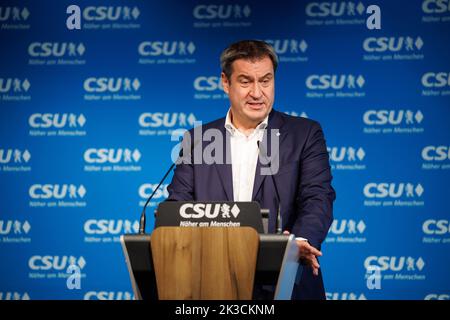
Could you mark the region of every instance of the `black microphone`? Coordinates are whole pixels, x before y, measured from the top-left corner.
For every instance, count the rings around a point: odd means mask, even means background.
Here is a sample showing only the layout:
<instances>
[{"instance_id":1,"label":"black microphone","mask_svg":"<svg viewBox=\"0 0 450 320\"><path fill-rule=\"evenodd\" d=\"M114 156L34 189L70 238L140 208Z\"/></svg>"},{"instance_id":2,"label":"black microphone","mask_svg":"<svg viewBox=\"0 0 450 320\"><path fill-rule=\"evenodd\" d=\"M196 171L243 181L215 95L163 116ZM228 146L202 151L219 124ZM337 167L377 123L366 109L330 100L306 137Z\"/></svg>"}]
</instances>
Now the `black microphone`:
<instances>
[{"instance_id":1,"label":"black microphone","mask_svg":"<svg viewBox=\"0 0 450 320\"><path fill-rule=\"evenodd\" d=\"M145 211L148 204L161 185L165 180L168 175L177 163L177 161L176 161L171 164L171 165L161 180L158 185L154 190L153 192L147 200L143 208L143 210L141 214L139 226L139 234L145 234L146 218L146 213ZM179 153L179 158L183 157L183 147L182 147ZM197 140L192 148L193 149L197 145L200 140Z\"/></svg>"},{"instance_id":2,"label":"black microphone","mask_svg":"<svg viewBox=\"0 0 450 320\"><path fill-rule=\"evenodd\" d=\"M282 227L281 206L281 199L278 190L276 181L274 177L274 175L271 168L271 161L267 158L267 154L264 149L262 145L260 145L260 141L258 139L257 143L259 151L260 149L260 154L264 157L266 161L269 165L269 168L271 172L271 177L275 188L275 192L278 203L277 214L276 226L276 230L277 234L281 234L282 232Z\"/></svg>"},{"instance_id":3,"label":"black microphone","mask_svg":"<svg viewBox=\"0 0 450 320\"><path fill-rule=\"evenodd\" d=\"M175 166L176 162L173 162L169 169L167 171L164 176L148 199L143 208L143 210L141 214L139 228L139 234L145 234L146 219L146 215L145 211L148 204L153 197L156 192L164 181L173 168ZM182 150L179 152L182 153Z\"/></svg>"}]
</instances>

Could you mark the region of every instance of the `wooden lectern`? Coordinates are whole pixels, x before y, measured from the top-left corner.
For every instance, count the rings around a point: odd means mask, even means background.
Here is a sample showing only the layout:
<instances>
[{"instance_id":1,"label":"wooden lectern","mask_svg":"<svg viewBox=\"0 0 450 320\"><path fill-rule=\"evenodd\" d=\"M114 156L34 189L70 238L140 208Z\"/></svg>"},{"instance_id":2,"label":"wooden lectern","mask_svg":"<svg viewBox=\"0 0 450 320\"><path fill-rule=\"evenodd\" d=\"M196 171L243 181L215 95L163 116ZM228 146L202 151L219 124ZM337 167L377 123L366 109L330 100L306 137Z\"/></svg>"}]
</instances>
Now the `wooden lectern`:
<instances>
[{"instance_id":1,"label":"wooden lectern","mask_svg":"<svg viewBox=\"0 0 450 320\"><path fill-rule=\"evenodd\" d=\"M298 249L293 235L258 234L252 227L157 227L151 235L121 235L121 242L136 299L207 300L207 299L224 300L252 299L255 285L271 285L275 287L273 299L280 300L290 300L295 280L299 278L302 268L299 264Z\"/></svg>"},{"instance_id":2,"label":"wooden lectern","mask_svg":"<svg viewBox=\"0 0 450 320\"><path fill-rule=\"evenodd\" d=\"M250 300L252 296L259 241L259 237L256 231L251 227L231 228L196 228L162 227L155 230L151 238L151 246L159 299L198 300L218 299L223 300Z\"/></svg>"}]
</instances>

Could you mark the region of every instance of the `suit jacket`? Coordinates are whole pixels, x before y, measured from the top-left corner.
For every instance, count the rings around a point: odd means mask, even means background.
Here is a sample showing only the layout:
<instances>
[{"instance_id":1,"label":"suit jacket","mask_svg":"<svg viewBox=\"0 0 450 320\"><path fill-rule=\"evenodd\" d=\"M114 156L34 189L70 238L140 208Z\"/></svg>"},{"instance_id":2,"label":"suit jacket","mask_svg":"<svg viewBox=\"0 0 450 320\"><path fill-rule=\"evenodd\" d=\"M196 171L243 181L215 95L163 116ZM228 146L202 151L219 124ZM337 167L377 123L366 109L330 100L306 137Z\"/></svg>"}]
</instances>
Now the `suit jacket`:
<instances>
[{"instance_id":1,"label":"suit jacket","mask_svg":"<svg viewBox=\"0 0 450 320\"><path fill-rule=\"evenodd\" d=\"M279 169L273 179L268 175L261 175L260 169L268 163L262 164L258 161L255 176L252 201L258 201L261 207L269 209L269 233L276 233L276 217L279 205L276 193L277 188L279 193L282 222L282 230L287 230L297 236L307 238L310 244L319 250L333 219L332 208L335 197L335 192L331 185L332 177L330 170L328 154L322 129L318 122L304 118L294 117L272 110L269 115L267 130L268 134L264 137L267 148L267 152L272 159L278 151ZM220 164L177 164L171 184L168 187L169 196L167 201L233 201L232 167L230 161ZM325 293L321 271L318 276L313 276L311 267L305 267L298 282L294 288L292 299L325 299ZM229 161L229 133L224 127L225 117L206 124L202 128L203 132L210 128L218 129L228 143L222 143L224 155ZM270 129L279 129L279 150L272 150ZM195 141L195 135L190 144L192 153L188 156L193 157L199 145L204 149L211 142L205 141Z\"/></svg>"}]
</instances>

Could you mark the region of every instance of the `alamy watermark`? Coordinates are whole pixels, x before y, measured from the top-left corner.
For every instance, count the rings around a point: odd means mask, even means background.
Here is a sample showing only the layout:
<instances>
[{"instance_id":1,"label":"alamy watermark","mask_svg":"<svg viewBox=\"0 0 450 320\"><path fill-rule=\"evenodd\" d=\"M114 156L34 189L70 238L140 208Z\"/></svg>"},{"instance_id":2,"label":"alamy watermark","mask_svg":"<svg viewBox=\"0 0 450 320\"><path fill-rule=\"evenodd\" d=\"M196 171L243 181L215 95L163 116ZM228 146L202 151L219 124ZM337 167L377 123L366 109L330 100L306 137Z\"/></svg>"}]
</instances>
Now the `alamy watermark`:
<instances>
[{"instance_id":1,"label":"alamy watermark","mask_svg":"<svg viewBox=\"0 0 450 320\"><path fill-rule=\"evenodd\" d=\"M366 270L367 279L366 281L366 285L369 290L373 290L375 289L380 290L381 288L381 268L378 266L368 266Z\"/></svg>"},{"instance_id":2,"label":"alamy watermark","mask_svg":"<svg viewBox=\"0 0 450 320\"><path fill-rule=\"evenodd\" d=\"M80 290L81 288L81 270L79 266L75 264L71 264L67 269L66 273L70 274L66 282L66 285L69 290L75 290L73 289Z\"/></svg>"},{"instance_id":3,"label":"alamy watermark","mask_svg":"<svg viewBox=\"0 0 450 320\"><path fill-rule=\"evenodd\" d=\"M369 5L366 10L366 13L371 15L366 19L366 25L367 29L372 30L380 30L381 28L381 10L379 6L377 5Z\"/></svg>"},{"instance_id":4,"label":"alamy watermark","mask_svg":"<svg viewBox=\"0 0 450 320\"><path fill-rule=\"evenodd\" d=\"M171 154L172 160L178 164L231 164L230 143L230 133L225 130L225 137L222 131L216 128L210 128L204 131L201 120L194 123L194 129L190 131L177 130L171 133L171 141L179 141L181 135L183 136L183 140L173 147ZM279 141L280 133L278 129L264 130L263 139L257 142L257 146L259 151L260 175L275 175L279 170ZM270 140L270 148L268 148L268 140ZM181 151L177 151L181 148Z\"/></svg>"}]
</instances>

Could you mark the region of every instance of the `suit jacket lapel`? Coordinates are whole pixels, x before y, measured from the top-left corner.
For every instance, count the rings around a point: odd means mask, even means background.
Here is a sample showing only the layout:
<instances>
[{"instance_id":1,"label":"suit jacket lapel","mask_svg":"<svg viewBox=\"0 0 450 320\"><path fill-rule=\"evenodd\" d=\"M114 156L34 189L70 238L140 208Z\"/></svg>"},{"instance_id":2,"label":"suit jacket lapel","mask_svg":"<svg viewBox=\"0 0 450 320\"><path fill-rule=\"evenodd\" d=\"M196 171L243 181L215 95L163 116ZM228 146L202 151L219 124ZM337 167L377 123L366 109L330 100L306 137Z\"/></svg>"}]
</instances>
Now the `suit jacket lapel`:
<instances>
[{"instance_id":1,"label":"suit jacket lapel","mask_svg":"<svg viewBox=\"0 0 450 320\"><path fill-rule=\"evenodd\" d=\"M220 164L214 163L213 165L217 170L223 187L228 201L234 201L233 191L232 170L231 162L230 141L230 136L228 132L224 127L225 119L222 125L218 128L222 133L222 137L224 137L223 146L224 163Z\"/></svg>"},{"instance_id":2,"label":"suit jacket lapel","mask_svg":"<svg viewBox=\"0 0 450 320\"><path fill-rule=\"evenodd\" d=\"M260 153L264 151L267 158L270 151L270 155L273 159L280 151L282 146L282 141L285 135L281 129L284 122L278 111L272 110L270 114L269 113L268 125L265 132L262 144L266 150L263 151L260 147ZM259 156L258 159L255 175L252 197L252 200L255 201L256 196L260 189L262 184L267 176L268 175L261 175L261 169L263 166L260 161ZM271 129L278 129L280 134L279 139L279 148L275 148L278 150L272 150L271 133ZM268 167L270 164L264 164L264 167Z\"/></svg>"}]
</instances>

